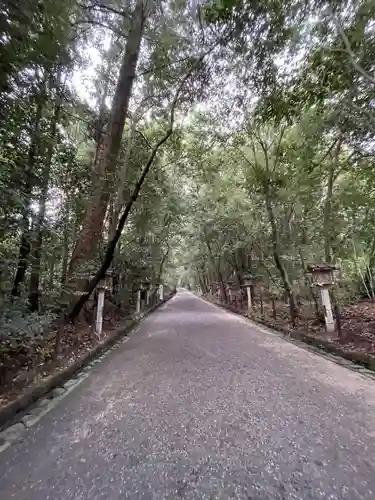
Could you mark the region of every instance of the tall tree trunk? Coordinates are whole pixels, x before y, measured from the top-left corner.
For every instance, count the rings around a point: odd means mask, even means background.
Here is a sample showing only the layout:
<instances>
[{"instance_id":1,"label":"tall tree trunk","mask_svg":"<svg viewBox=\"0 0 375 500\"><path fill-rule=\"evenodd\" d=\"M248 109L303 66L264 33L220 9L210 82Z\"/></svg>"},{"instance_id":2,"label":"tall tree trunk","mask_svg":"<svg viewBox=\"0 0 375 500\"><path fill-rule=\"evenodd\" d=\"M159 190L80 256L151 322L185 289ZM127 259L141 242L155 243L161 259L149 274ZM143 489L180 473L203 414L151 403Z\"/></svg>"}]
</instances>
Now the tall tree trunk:
<instances>
[{"instance_id":1,"label":"tall tree trunk","mask_svg":"<svg viewBox=\"0 0 375 500\"><path fill-rule=\"evenodd\" d=\"M31 133L29 150L28 155L28 160L25 175L25 188L24 192L25 200L25 206L23 212L21 226L22 230L17 268L11 293L12 297L19 297L21 293L21 286L24 282L28 264L28 258L31 250L30 237L30 213L32 189L34 184L33 173L35 159L38 153L40 134L40 125L43 109L45 102L44 98L39 96L36 101L36 108L35 117Z\"/></svg>"},{"instance_id":2,"label":"tall tree trunk","mask_svg":"<svg viewBox=\"0 0 375 500\"><path fill-rule=\"evenodd\" d=\"M96 147L93 165L91 181L91 185L93 186L97 175L103 176L105 172L98 172L97 167L100 159L103 153L104 140L103 127L105 121L106 109L106 101L108 94L109 81L107 77L104 82L104 86L103 93L100 100L99 111L99 115L98 120L99 124L96 131ZM103 163L99 166L104 167Z\"/></svg>"},{"instance_id":3,"label":"tall tree trunk","mask_svg":"<svg viewBox=\"0 0 375 500\"><path fill-rule=\"evenodd\" d=\"M274 261L277 269L278 269L283 285L285 291L288 297L290 305L290 310L293 323L298 315L298 308L294 293L290 282L288 274L281 257L281 251L278 231L273 207L269 183L267 183L264 188L265 203L271 229L271 233Z\"/></svg>"},{"instance_id":4,"label":"tall tree trunk","mask_svg":"<svg viewBox=\"0 0 375 500\"><path fill-rule=\"evenodd\" d=\"M374 282L373 270L375 266L375 236L372 241L372 242L369 254L369 261L367 266L366 267L365 278L366 286L370 291L371 289L371 295L375 300L374 293L374 285L373 280Z\"/></svg>"},{"instance_id":5,"label":"tall tree trunk","mask_svg":"<svg viewBox=\"0 0 375 500\"><path fill-rule=\"evenodd\" d=\"M55 269L56 265L56 246L54 245L52 249L51 255L49 259L49 272L47 284L48 289L51 290L54 288Z\"/></svg>"},{"instance_id":6,"label":"tall tree trunk","mask_svg":"<svg viewBox=\"0 0 375 500\"><path fill-rule=\"evenodd\" d=\"M167 245L167 250L163 255L162 259L160 263L158 272L156 276L156 283L160 283L161 278L163 271L165 262L169 254L170 250L170 248L168 244Z\"/></svg>"},{"instance_id":7,"label":"tall tree trunk","mask_svg":"<svg viewBox=\"0 0 375 500\"><path fill-rule=\"evenodd\" d=\"M207 286L205 277L199 274L198 277L199 283L201 288L204 295L206 295L208 292L209 291Z\"/></svg>"},{"instance_id":8,"label":"tall tree trunk","mask_svg":"<svg viewBox=\"0 0 375 500\"><path fill-rule=\"evenodd\" d=\"M102 263L94 278L89 281L85 288L85 294L80 297L77 302L73 304L67 314L67 319L70 321L74 321L77 317L93 291L99 282L105 275L106 272L111 264L117 245L131 210L138 197L140 191L151 167L158 151L161 146L166 142L173 132L174 116L174 111L179 92L177 92L172 106L170 127L165 134L154 147L150 153L147 161L140 177L134 188L129 200L127 203L124 211L120 218L116 232L112 240L109 241ZM181 90L182 86L180 86L179 91Z\"/></svg>"},{"instance_id":9,"label":"tall tree trunk","mask_svg":"<svg viewBox=\"0 0 375 500\"><path fill-rule=\"evenodd\" d=\"M128 36L112 106L103 147L103 155L99 158L100 170L104 172L104 176L96 180L92 193L88 202L82 230L72 255L69 267L70 277L82 263L95 257L102 230L110 195L113 189L114 177L116 170L117 159L121 143L122 136L134 79L146 17L145 9L143 0L138 0L132 18L132 23Z\"/></svg>"},{"instance_id":10,"label":"tall tree trunk","mask_svg":"<svg viewBox=\"0 0 375 500\"><path fill-rule=\"evenodd\" d=\"M332 259L332 244L331 223L332 201L333 190L334 176L334 170L332 164L329 169L327 187L327 191L324 203L323 223L324 243L324 256L326 263L331 263Z\"/></svg>"},{"instance_id":11,"label":"tall tree trunk","mask_svg":"<svg viewBox=\"0 0 375 500\"><path fill-rule=\"evenodd\" d=\"M61 98L57 97L54 108L54 113L51 121L49 143L47 148L43 172L37 219L36 223L32 254L32 263L29 287L29 306L31 311L38 311L40 294L39 288L40 282L41 260L44 226L45 221L46 205L49 183L52 160L54 149L58 122L60 113L61 103L56 101Z\"/></svg>"},{"instance_id":12,"label":"tall tree trunk","mask_svg":"<svg viewBox=\"0 0 375 500\"><path fill-rule=\"evenodd\" d=\"M120 238L126 222L134 203L135 203L160 147L169 139L173 132L176 106L180 95L184 86L194 71L202 61L204 57L204 55L193 64L189 71L180 82L171 105L169 126L166 132L151 150L141 175L133 190L125 209L120 218L114 237L108 243L106 251L100 267L94 276L85 287L85 293L80 297L78 301L71 305L70 309L65 318L70 321L74 321L77 317L97 285L104 276L112 262L116 247Z\"/></svg>"},{"instance_id":13,"label":"tall tree trunk","mask_svg":"<svg viewBox=\"0 0 375 500\"><path fill-rule=\"evenodd\" d=\"M209 244L208 238L205 233L205 239L206 245L208 249L212 265L216 273L216 276L219 282L219 284L221 296L226 303L227 301L227 295L225 285L221 271L220 262L220 258L219 258L217 263L216 264L215 260L210 243Z\"/></svg>"},{"instance_id":14,"label":"tall tree trunk","mask_svg":"<svg viewBox=\"0 0 375 500\"><path fill-rule=\"evenodd\" d=\"M308 274L307 269L307 267L304 259L303 252L301 247L299 247L299 253L301 265L305 277L305 281L309 291L309 293L314 302L315 314L317 320L319 321L323 320L324 322L324 315L322 315L319 306L319 301L313 289L312 285L312 281Z\"/></svg>"},{"instance_id":15,"label":"tall tree trunk","mask_svg":"<svg viewBox=\"0 0 375 500\"><path fill-rule=\"evenodd\" d=\"M333 261L332 248L333 237L332 232L333 228L332 223L332 209L333 191L334 183L338 174L339 155L340 155L343 138L339 137L334 153L331 155L332 161L329 166L329 169L327 183L327 189L326 196L324 201L323 220L324 246L324 256L326 263L330 264Z\"/></svg>"},{"instance_id":16,"label":"tall tree trunk","mask_svg":"<svg viewBox=\"0 0 375 500\"><path fill-rule=\"evenodd\" d=\"M61 261L61 286L64 287L67 279L68 266L69 260L69 215L70 205L69 200L67 197L65 204L64 210L65 212L64 216L63 237L62 256Z\"/></svg>"}]
</instances>

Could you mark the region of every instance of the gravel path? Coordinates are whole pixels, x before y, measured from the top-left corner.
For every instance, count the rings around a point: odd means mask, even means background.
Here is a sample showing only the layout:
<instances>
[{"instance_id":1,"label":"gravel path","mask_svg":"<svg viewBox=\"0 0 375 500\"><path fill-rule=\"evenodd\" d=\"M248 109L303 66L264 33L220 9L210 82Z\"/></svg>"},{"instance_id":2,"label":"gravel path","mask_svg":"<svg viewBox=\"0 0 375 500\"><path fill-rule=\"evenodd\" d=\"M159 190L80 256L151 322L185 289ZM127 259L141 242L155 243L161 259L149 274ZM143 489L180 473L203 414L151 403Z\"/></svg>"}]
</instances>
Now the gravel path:
<instances>
[{"instance_id":1,"label":"gravel path","mask_svg":"<svg viewBox=\"0 0 375 500\"><path fill-rule=\"evenodd\" d=\"M137 333L94 368L89 377L18 441L0 455L0 500L135 499L264 499L322 499L373 500L375 496L375 385L373 381L264 331L243 319L208 304L187 292L180 292L177 296L142 322Z\"/></svg>"}]
</instances>

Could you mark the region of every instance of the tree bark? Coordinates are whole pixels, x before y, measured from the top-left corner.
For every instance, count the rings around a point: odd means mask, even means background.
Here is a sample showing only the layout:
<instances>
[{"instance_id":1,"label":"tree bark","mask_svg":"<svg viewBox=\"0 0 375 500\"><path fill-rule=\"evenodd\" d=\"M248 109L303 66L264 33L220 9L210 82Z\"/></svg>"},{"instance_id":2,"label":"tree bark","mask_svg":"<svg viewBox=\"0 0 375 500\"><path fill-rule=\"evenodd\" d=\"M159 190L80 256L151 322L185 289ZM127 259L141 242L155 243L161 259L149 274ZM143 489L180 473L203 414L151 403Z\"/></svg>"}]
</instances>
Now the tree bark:
<instances>
[{"instance_id":1,"label":"tree bark","mask_svg":"<svg viewBox=\"0 0 375 500\"><path fill-rule=\"evenodd\" d=\"M222 297L225 302L227 302L227 295L223 278L220 267L220 257L216 265L215 260L212 250L212 249L207 236L205 232L205 240L209 253L213 268L216 272L216 275L219 281L220 292Z\"/></svg>"},{"instance_id":2,"label":"tree bark","mask_svg":"<svg viewBox=\"0 0 375 500\"><path fill-rule=\"evenodd\" d=\"M165 134L156 144L151 150L144 168L140 177L134 188L132 193L123 213L120 218L114 237L109 242L101 265L94 277L85 287L85 294L81 296L77 302L71 307L66 316L68 321L73 321L77 317L93 291L105 274L112 262L116 247L122 233L124 227L133 205L136 201L140 191L156 156L159 149L169 138L173 132L176 106L180 95L184 86L194 70L202 61L206 54L204 54L193 65L181 81L177 89L173 100L171 106L169 126Z\"/></svg>"},{"instance_id":3,"label":"tree bark","mask_svg":"<svg viewBox=\"0 0 375 500\"><path fill-rule=\"evenodd\" d=\"M290 305L290 310L293 324L298 316L298 307L289 278L288 274L281 257L281 253L279 237L271 196L269 184L268 181L264 188L265 203L271 229L271 234L274 260L276 267L280 274L284 289L288 297Z\"/></svg>"},{"instance_id":4,"label":"tree bark","mask_svg":"<svg viewBox=\"0 0 375 500\"><path fill-rule=\"evenodd\" d=\"M32 312L38 311L40 294L39 288L40 282L41 260L45 219L46 207L52 159L54 150L57 128L61 107L61 103L57 101L61 98L57 97L54 108L54 112L51 123L49 143L47 149L43 171L41 190L39 201L38 213L35 230L35 236L32 254L33 257L29 285L29 307Z\"/></svg>"},{"instance_id":5,"label":"tree bark","mask_svg":"<svg viewBox=\"0 0 375 500\"><path fill-rule=\"evenodd\" d=\"M332 245L331 222L332 200L333 190L334 174L334 170L332 166L330 166L328 176L327 191L324 203L323 225L324 239L324 256L326 263L331 263L332 259Z\"/></svg>"},{"instance_id":6,"label":"tree bark","mask_svg":"<svg viewBox=\"0 0 375 500\"><path fill-rule=\"evenodd\" d=\"M333 157L332 162L329 166L329 169L327 183L327 193L324 201L323 222L324 244L324 256L326 263L331 264L333 260L332 249L332 243L333 239L332 232L332 209L333 189L335 180L337 177L337 173L339 160L339 156L343 139L339 136Z\"/></svg>"},{"instance_id":7,"label":"tree bark","mask_svg":"<svg viewBox=\"0 0 375 500\"><path fill-rule=\"evenodd\" d=\"M128 109L143 34L146 17L143 1L138 0L132 18L132 24L128 37L115 93L113 100L103 147L103 153L99 160L100 168L104 173L103 177L97 179L88 203L81 233L73 252L69 267L69 276L73 275L75 271L83 262L91 259L95 256L102 231L110 195L113 189L115 171L126 117Z\"/></svg>"},{"instance_id":8,"label":"tree bark","mask_svg":"<svg viewBox=\"0 0 375 500\"><path fill-rule=\"evenodd\" d=\"M132 119L128 135L127 143L124 161L123 160L118 178L118 186L117 195L114 204L113 210L111 216L111 222L109 232L109 239L113 238L116 231L117 226L121 210L124 204L124 188L132 146L132 142L135 130L136 124Z\"/></svg>"},{"instance_id":9,"label":"tree bark","mask_svg":"<svg viewBox=\"0 0 375 500\"><path fill-rule=\"evenodd\" d=\"M319 321L323 321L324 323L324 315L322 315L320 310L319 303L318 299L312 287L312 283L311 279L308 274L307 269L307 268L303 255L302 249L300 246L299 251L299 253L301 264L302 269L304 274L307 287L308 287L309 293L314 302L315 314L317 320Z\"/></svg>"},{"instance_id":10,"label":"tree bark","mask_svg":"<svg viewBox=\"0 0 375 500\"><path fill-rule=\"evenodd\" d=\"M112 240L109 241L105 255L101 266L91 281L87 285L85 291L85 295L82 295L78 301L73 306L66 316L68 320L73 321L79 314L82 308L99 282L105 275L112 261L117 244L119 240L128 217L133 205L137 199L142 186L151 167L159 148L166 142L172 133L173 128L173 120L171 120L171 126L164 136L155 146L151 152L141 175L136 185L121 217L115 234Z\"/></svg>"},{"instance_id":11,"label":"tree bark","mask_svg":"<svg viewBox=\"0 0 375 500\"><path fill-rule=\"evenodd\" d=\"M94 159L92 172L91 185L94 186L98 173L101 177L104 173L97 170L99 160L102 156L103 152L103 148L104 136L102 127L105 121L106 109L106 101L108 94L109 83L108 78L104 82L103 94L101 97L99 109L98 126L95 132L96 142L96 146ZM102 164L98 166L105 166Z\"/></svg>"},{"instance_id":12,"label":"tree bark","mask_svg":"<svg viewBox=\"0 0 375 500\"><path fill-rule=\"evenodd\" d=\"M375 238L374 236L371 246L369 254L369 261L367 267L366 265L365 280L366 286L371 292L372 301L375 301L374 286L373 280L374 281L373 271L375 264Z\"/></svg>"},{"instance_id":13,"label":"tree bark","mask_svg":"<svg viewBox=\"0 0 375 500\"><path fill-rule=\"evenodd\" d=\"M30 237L30 221L29 223L30 213L32 188L34 183L33 178L33 171L35 159L38 153L40 134L40 125L44 103L44 98L37 98L35 117L30 139L30 145L28 155L28 160L25 175L26 180L25 185L25 206L23 212L21 226L22 230L17 268L11 293L12 297L19 297L21 294L21 286L24 282L28 264L28 258L31 250Z\"/></svg>"},{"instance_id":14,"label":"tree bark","mask_svg":"<svg viewBox=\"0 0 375 500\"><path fill-rule=\"evenodd\" d=\"M168 244L167 245L167 250L164 254L161 260L159 267L158 273L156 279L156 283L160 283L161 278L163 271L165 262L169 254L170 250L170 248Z\"/></svg>"},{"instance_id":15,"label":"tree bark","mask_svg":"<svg viewBox=\"0 0 375 500\"><path fill-rule=\"evenodd\" d=\"M48 285L48 289L51 290L54 288L55 269L56 261L56 247L54 246L52 250L52 253L49 260L49 268Z\"/></svg>"},{"instance_id":16,"label":"tree bark","mask_svg":"<svg viewBox=\"0 0 375 500\"><path fill-rule=\"evenodd\" d=\"M67 279L68 266L69 260L69 210L70 208L69 199L66 199L65 203L64 212L65 210L63 225L64 223L63 230L63 241L61 263L61 286L64 287Z\"/></svg>"}]
</instances>

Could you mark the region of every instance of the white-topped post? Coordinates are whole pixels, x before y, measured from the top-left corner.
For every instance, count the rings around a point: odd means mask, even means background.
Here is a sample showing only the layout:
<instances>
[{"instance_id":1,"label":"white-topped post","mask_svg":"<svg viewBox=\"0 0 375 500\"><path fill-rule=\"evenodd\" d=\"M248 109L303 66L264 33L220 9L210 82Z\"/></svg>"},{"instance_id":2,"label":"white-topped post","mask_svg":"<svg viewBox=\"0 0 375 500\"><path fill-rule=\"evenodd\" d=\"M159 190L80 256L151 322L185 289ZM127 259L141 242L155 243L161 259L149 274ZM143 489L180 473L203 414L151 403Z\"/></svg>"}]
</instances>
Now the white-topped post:
<instances>
[{"instance_id":1,"label":"white-topped post","mask_svg":"<svg viewBox=\"0 0 375 500\"><path fill-rule=\"evenodd\" d=\"M252 301L251 294L251 290L250 286L246 286L247 296L248 307L248 311L250 312L252 308Z\"/></svg>"},{"instance_id":2,"label":"white-topped post","mask_svg":"<svg viewBox=\"0 0 375 500\"><path fill-rule=\"evenodd\" d=\"M112 271L108 270L103 277L99 282L97 286L98 293L97 302L95 324L95 332L98 337L100 337L102 333L103 325L103 311L104 307L105 295L106 290L112 293L113 288Z\"/></svg>"},{"instance_id":3,"label":"white-topped post","mask_svg":"<svg viewBox=\"0 0 375 500\"><path fill-rule=\"evenodd\" d=\"M250 313L252 309L252 298L251 294L252 276L250 275L248 275L244 277L244 285L246 289L247 299L247 304L248 312Z\"/></svg>"},{"instance_id":4,"label":"white-topped post","mask_svg":"<svg viewBox=\"0 0 375 500\"><path fill-rule=\"evenodd\" d=\"M163 284L160 284L159 287L159 297L160 301L163 301L164 297L164 291Z\"/></svg>"},{"instance_id":5,"label":"white-topped post","mask_svg":"<svg viewBox=\"0 0 375 500\"><path fill-rule=\"evenodd\" d=\"M136 309L136 313L139 314L140 314L141 310L141 290L137 290L137 294Z\"/></svg>"},{"instance_id":6,"label":"white-topped post","mask_svg":"<svg viewBox=\"0 0 375 500\"><path fill-rule=\"evenodd\" d=\"M102 332L103 318L104 299L105 297L105 286L101 286L99 287L98 288L98 293L97 308L95 326L95 330L97 335L100 336Z\"/></svg>"}]
</instances>

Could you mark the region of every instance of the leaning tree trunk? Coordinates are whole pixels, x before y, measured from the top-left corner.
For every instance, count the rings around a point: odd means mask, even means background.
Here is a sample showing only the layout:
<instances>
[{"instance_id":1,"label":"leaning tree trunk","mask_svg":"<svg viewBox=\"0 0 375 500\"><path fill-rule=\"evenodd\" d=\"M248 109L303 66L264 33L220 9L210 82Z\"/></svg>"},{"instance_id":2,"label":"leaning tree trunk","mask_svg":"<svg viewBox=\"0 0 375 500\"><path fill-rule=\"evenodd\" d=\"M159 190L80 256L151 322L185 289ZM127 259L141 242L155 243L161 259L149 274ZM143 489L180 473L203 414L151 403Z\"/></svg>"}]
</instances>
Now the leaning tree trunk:
<instances>
[{"instance_id":1,"label":"leaning tree trunk","mask_svg":"<svg viewBox=\"0 0 375 500\"><path fill-rule=\"evenodd\" d=\"M132 119L130 126L127 141L125 156L124 160L123 160L118 178L118 188L116 198L114 202L113 210L111 216L111 222L109 232L109 239L112 239L114 237L117 227L121 210L124 205L124 191L125 183L132 147L133 138L135 131L136 122Z\"/></svg>"},{"instance_id":2,"label":"leaning tree trunk","mask_svg":"<svg viewBox=\"0 0 375 500\"><path fill-rule=\"evenodd\" d=\"M167 245L167 251L164 253L159 266L158 272L156 278L156 283L160 283L161 278L163 273L165 262L168 257L170 250L170 248L168 244Z\"/></svg>"},{"instance_id":3,"label":"leaning tree trunk","mask_svg":"<svg viewBox=\"0 0 375 500\"><path fill-rule=\"evenodd\" d=\"M85 294L80 297L76 303L72 304L66 316L67 320L74 321L77 317L97 285L104 276L112 262L117 245L120 238L126 222L132 208L138 197L140 191L157 154L160 147L168 140L172 133L174 120L174 108L179 94L177 93L174 101L172 105L171 120L170 127L165 134L154 147L150 153L148 159L140 177L134 188L129 200L127 203L124 211L120 218L114 237L109 241L102 263L95 275L85 287Z\"/></svg>"},{"instance_id":4,"label":"leaning tree trunk","mask_svg":"<svg viewBox=\"0 0 375 500\"><path fill-rule=\"evenodd\" d=\"M166 132L150 151L147 161L140 177L134 188L130 197L120 218L114 237L109 241L100 267L93 278L87 284L85 288L85 292L75 303L71 305L66 316L66 320L74 321L77 317L97 285L104 276L112 262L116 248L128 217L133 206L137 199L141 189L160 147L169 139L173 132L175 117L175 113L178 100L184 86L194 71L202 61L205 56L204 54L192 66L189 71L180 82L171 105L170 118L169 126Z\"/></svg>"},{"instance_id":5,"label":"leaning tree trunk","mask_svg":"<svg viewBox=\"0 0 375 500\"><path fill-rule=\"evenodd\" d=\"M72 255L69 267L69 275L72 276L82 263L95 257L100 239L109 200L113 187L118 154L120 149L121 141L135 74L146 17L143 0L138 0L132 18L132 24L128 36L112 106L103 147L103 153L99 161L99 171L104 171L104 176L97 178L88 202L82 230Z\"/></svg>"},{"instance_id":6,"label":"leaning tree trunk","mask_svg":"<svg viewBox=\"0 0 375 500\"><path fill-rule=\"evenodd\" d=\"M109 207L109 226L108 237L109 241L114 238L119 220L121 211L125 203L125 197L124 192L126 176L131 153L133 138L136 124L134 120L131 120L130 128L128 133L125 157L122 163L116 184L118 187L116 196ZM119 279L115 271L118 268L117 263L120 253L119 248L116 248L113 259L113 268L114 272L112 277L113 283L113 288L114 292L119 281Z\"/></svg>"}]
</instances>

